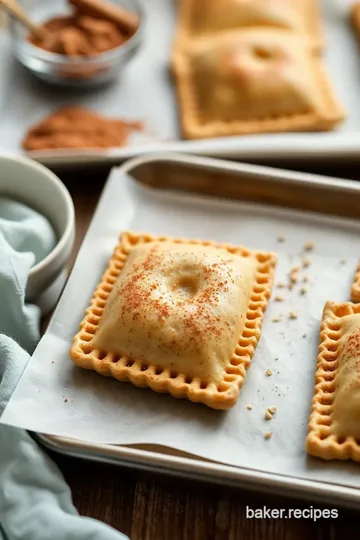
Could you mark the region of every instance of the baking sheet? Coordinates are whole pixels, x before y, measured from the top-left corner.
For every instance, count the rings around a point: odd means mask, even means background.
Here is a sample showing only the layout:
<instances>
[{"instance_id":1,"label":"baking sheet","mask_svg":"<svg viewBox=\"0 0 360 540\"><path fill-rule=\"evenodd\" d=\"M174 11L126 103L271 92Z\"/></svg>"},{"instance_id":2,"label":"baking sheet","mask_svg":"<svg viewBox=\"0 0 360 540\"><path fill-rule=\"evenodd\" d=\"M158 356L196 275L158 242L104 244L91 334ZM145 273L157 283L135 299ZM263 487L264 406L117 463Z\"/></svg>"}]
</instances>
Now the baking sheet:
<instances>
[{"instance_id":1,"label":"baking sheet","mask_svg":"<svg viewBox=\"0 0 360 540\"><path fill-rule=\"evenodd\" d=\"M316 157L357 158L360 154L360 109L359 105L360 85L360 50L348 20L349 7L354 0L321 0L321 5L327 42L325 60L332 83L347 113L347 118L337 131L326 133L305 133L258 135L194 141L181 141L177 116L177 104L168 69L169 53L173 38L176 19L176 0L149 0L142 2L145 13L144 40L140 53L124 72L122 78L114 85L92 91L78 92L59 90L34 80L11 58L9 38L6 34L0 36L0 45L2 53L0 60L0 147L19 152L21 139L28 128L59 106L70 103L79 103L107 115L135 119L143 119L147 126L147 134L133 136L128 147L106 151L53 151L30 154L35 158L46 164L54 166L63 164L119 162L130 157L152 151L164 150L179 151L215 156L249 159ZM52 0L60 5L64 5L66 0ZM22 0L25 6L31 5L32 0ZM35 19L40 17L35 11Z\"/></svg>"},{"instance_id":2,"label":"baking sheet","mask_svg":"<svg viewBox=\"0 0 360 540\"><path fill-rule=\"evenodd\" d=\"M360 488L359 468L353 463L327 463L306 457L304 445L313 388L321 313L325 300L347 301L360 247L360 222L310 213L242 202L232 202L145 187L120 170L114 170L110 177L66 288L49 328L35 352L2 417L2 422L34 431L97 443L122 444L154 444L168 447L230 465L305 479L318 480ZM122 383L75 367L68 358L68 351L93 291L117 242L118 234L126 229L162 235L185 236L244 244L251 248L275 250L279 255L275 284L288 282L289 270L303 261L305 243L314 241L314 249L308 256L312 265L299 271L299 282L292 291L276 287L265 317L262 336L237 405L232 411L222 412ZM276 416L267 422L263 417L268 406L277 406ZM263 438L267 430L274 432L270 441ZM288 318L291 311L297 312L298 319ZM244 176L247 166L237 166ZM283 302L274 301L278 294L284 298ZM302 296L301 289L308 286L308 292ZM357 185L344 181L354 190ZM265 375L268 369L272 370L272 376ZM278 175L286 180L286 172ZM277 241L284 234L285 242ZM282 322L273 322L280 316ZM253 410L246 409L250 402ZM299 173L298 178L307 178Z\"/></svg>"}]
</instances>

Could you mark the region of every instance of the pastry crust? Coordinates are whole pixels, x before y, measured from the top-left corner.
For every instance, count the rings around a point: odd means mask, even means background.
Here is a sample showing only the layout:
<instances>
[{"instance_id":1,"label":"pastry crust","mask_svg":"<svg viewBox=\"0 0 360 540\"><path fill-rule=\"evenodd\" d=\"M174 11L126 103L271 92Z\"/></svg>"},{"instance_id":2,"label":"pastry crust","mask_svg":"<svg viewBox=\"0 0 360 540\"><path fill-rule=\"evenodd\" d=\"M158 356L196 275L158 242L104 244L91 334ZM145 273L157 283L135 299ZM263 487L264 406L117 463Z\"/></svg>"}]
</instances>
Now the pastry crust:
<instances>
[{"instance_id":1,"label":"pastry crust","mask_svg":"<svg viewBox=\"0 0 360 540\"><path fill-rule=\"evenodd\" d=\"M360 2L359 2L352 4L350 11L350 20L356 36L359 41L360 41Z\"/></svg>"},{"instance_id":2,"label":"pastry crust","mask_svg":"<svg viewBox=\"0 0 360 540\"><path fill-rule=\"evenodd\" d=\"M359 262L354 278L354 280L351 289L351 301L354 302L360 302L360 262Z\"/></svg>"},{"instance_id":3,"label":"pastry crust","mask_svg":"<svg viewBox=\"0 0 360 540\"><path fill-rule=\"evenodd\" d=\"M213 34L232 29L245 29L251 27L270 27L286 29L296 32L310 40L315 50L320 51L324 44L324 37L318 0L289 0L285 2L280 0L180 0L177 33L177 44L190 37L198 37L208 34Z\"/></svg>"},{"instance_id":4,"label":"pastry crust","mask_svg":"<svg viewBox=\"0 0 360 540\"><path fill-rule=\"evenodd\" d=\"M331 129L344 118L344 114L334 95L319 58L311 53L310 44L290 31L269 28L224 32L214 37L188 41L185 47L176 48L173 58L173 67L178 93L183 137L191 139L246 134L295 131L322 131Z\"/></svg>"},{"instance_id":5,"label":"pastry crust","mask_svg":"<svg viewBox=\"0 0 360 540\"><path fill-rule=\"evenodd\" d=\"M70 350L70 357L74 363L83 368L96 370L100 374L109 376L160 392L168 392L178 398L187 398L195 402L201 402L214 409L226 409L235 406L260 335L263 317L271 292L276 256L271 253L249 251L243 247L204 241L177 239L128 232L121 235L120 241L96 290Z\"/></svg>"},{"instance_id":6,"label":"pastry crust","mask_svg":"<svg viewBox=\"0 0 360 540\"><path fill-rule=\"evenodd\" d=\"M360 304L327 302L324 309L320 337L320 342L317 369L315 376L315 388L309 423L309 430L306 441L306 449L309 454L328 460L335 459L360 461Z\"/></svg>"}]
</instances>

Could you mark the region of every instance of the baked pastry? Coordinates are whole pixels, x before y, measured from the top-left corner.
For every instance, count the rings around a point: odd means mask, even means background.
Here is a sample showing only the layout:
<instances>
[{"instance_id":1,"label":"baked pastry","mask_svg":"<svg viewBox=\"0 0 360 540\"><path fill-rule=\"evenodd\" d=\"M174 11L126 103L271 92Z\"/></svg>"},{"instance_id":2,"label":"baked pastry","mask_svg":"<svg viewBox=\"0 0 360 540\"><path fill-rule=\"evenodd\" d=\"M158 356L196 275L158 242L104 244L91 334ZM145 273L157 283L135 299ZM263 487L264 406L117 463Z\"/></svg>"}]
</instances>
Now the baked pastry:
<instances>
[{"instance_id":1,"label":"baked pastry","mask_svg":"<svg viewBox=\"0 0 360 540\"><path fill-rule=\"evenodd\" d=\"M351 301L354 302L360 302L360 261L357 268L355 274L354 281L351 288Z\"/></svg>"},{"instance_id":2,"label":"baked pastry","mask_svg":"<svg viewBox=\"0 0 360 540\"><path fill-rule=\"evenodd\" d=\"M323 44L323 34L318 0L259 0L180 0L178 31L178 36L199 36L209 33L214 34L224 30L254 27L271 27L291 30L307 37L318 50Z\"/></svg>"},{"instance_id":3,"label":"baked pastry","mask_svg":"<svg viewBox=\"0 0 360 540\"><path fill-rule=\"evenodd\" d=\"M350 11L350 17L352 26L356 36L359 41L360 41L360 2L356 2L351 6Z\"/></svg>"},{"instance_id":4,"label":"baked pastry","mask_svg":"<svg viewBox=\"0 0 360 540\"><path fill-rule=\"evenodd\" d=\"M214 37L189 41L186 48L179 49L173 58L173 66L179 96L183 134L189 139L266 132L330 130L343 119L343 111L335 99L319 58L312 54L309 44L290 31L274 29L251 29L235 32L226 32Z\"/></svg>"},{"instance_id":5,"label":"baked pastry","mask_svg":"<svg viewBox=\"0 0 360 540\"><path fill-rule=\"evenodd\" d=\"M360 462L360 304L345 303L340 305L329 301L325 306L321 328L321 337L315 382L315 388L309 424L309 431L306 441L306 449L309 454L325 459L352 459Z\"/></svg>"},{"instance_id":6,"label":"baked pastry","mask_svg":"<svg viewBox=\"0 0 360 540\"><path fill-rule=\"evenodd\" d=\"M147 386L158 392L168 392L176 397L204 403L214 409L225 409L234 406L259 339L263 317L271 291L276 256L270 253L250 251L242 247L193 240L173 239L166 237L157 238L128 232L123 234L104 275L95 292L70 352L70 358L80 367L96 370L100 374L112 376L122 381L129 381L138 386Z\"/></svg>"}]
</instances>

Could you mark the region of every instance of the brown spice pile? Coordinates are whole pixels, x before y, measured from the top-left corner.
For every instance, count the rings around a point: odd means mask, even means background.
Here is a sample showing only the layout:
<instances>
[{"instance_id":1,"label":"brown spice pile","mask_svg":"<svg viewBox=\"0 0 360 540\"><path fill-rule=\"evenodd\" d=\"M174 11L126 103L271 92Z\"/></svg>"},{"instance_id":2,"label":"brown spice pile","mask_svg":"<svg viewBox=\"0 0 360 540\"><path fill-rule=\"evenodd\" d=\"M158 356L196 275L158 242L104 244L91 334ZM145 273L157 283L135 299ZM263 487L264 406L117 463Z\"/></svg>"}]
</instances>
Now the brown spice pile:
<instances>
[{"instance_id":1,"label":"brown spice pile","mask_svg":"<svg viewBox=\"0 0 360 540\"><path fill-rule=\"evenodd\" d=\"M139 23L137 16L115 5L93 0L68 0L75 10L69 15L54 17L43 24L43 28L47 30L45 39L40 40L32 34L28 38L31 43L47 51L71 57L88 57L100 54L111 50L127 41L135 32Z\"/></svg>"},{"instance_id":2,"label":"brown spice pile","mask_svg":"<svg viewBox=\"0 0 360 540\"><path fill-rule=\"evenodd\" d=\"M22 143L23 148L28 151L52 149L87 148L109 148L122 146L126 144L129 134L133 131L141 131L145 128L142 123L137 121L131 122L118 119L111 119L101 116L94 112L78 106L68 106L60 109L36 125L29 129Z\"/></svg>"}]
</instances>

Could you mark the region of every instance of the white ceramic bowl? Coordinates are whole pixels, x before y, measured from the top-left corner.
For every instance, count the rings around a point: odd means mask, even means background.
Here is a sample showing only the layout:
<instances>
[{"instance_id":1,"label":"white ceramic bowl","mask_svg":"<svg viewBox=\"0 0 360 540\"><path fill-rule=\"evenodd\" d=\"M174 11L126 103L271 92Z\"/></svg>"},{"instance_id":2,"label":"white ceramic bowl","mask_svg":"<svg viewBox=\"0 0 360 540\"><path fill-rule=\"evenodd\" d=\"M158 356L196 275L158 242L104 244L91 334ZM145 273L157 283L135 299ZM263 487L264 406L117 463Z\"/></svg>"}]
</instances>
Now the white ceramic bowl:
<instances>
[{"instance_id":1,"label":"white ceramic bowl","mask_svg":"<svg viewBox=\"0 0 360 540\"><path fill-rule=\"evenodd\" d=\"M52 225L57 236L58 241L53 250L41 261L31 268L26 293L26 300L40 306L43 315L54 308L66 279L66 267L74 243L75 233L75 219L73 202L67 189L57 176L45 167L27 158L0 152L0 196L7 196L31 207L46 217Z\"/></svg>"}]
</instances>

